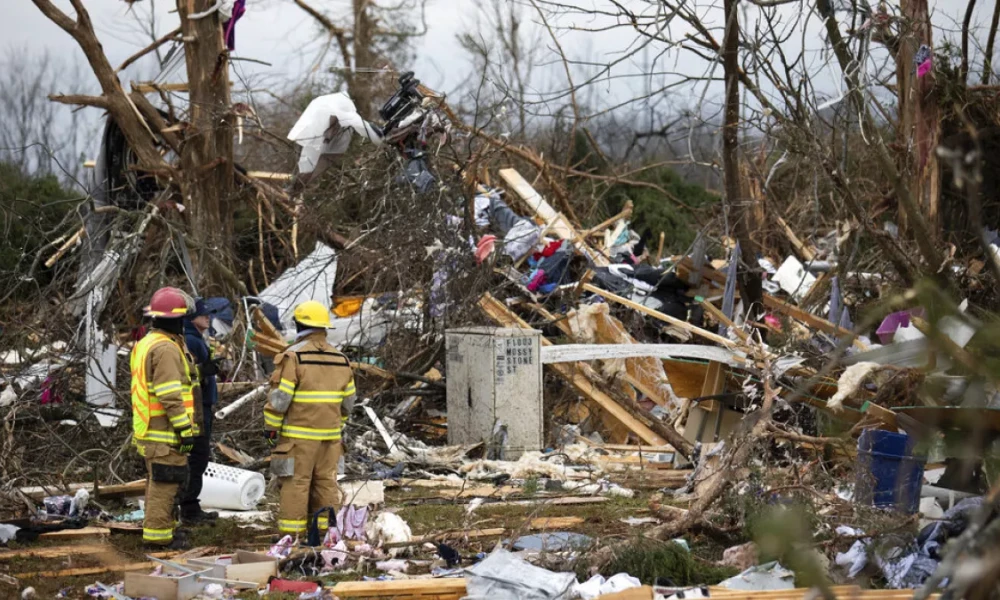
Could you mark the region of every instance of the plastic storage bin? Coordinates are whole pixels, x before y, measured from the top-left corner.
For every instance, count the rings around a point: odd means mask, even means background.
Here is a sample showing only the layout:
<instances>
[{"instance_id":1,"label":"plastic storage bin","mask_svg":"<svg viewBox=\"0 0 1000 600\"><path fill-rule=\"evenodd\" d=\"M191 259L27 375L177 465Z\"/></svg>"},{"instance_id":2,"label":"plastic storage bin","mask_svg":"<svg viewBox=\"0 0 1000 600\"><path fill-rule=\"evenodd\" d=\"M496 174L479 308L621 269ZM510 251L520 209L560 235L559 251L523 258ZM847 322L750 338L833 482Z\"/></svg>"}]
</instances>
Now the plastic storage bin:
<instances>
[{"instance_id":1,"label":"plastic storage bin","mask_svg":"<svg viewBox=\"0 0 1000 600\"><path fill-rule=\"evenodd\" d=\"M262 474L255 472L209 462L203 480L203 487L199 497L200 504L204 507L228 510L253 510L264 496L266 483Z\"/></svg>"},{"instance_id":2,"label":"plastic storage bin","mask_svg":"<svg viewBox=\"0 0 1000 600\"><path fill-rule=\"evenodd\" d=\"M858 501L881 507L892 507L902 511L913 513L917 510L919 503L926 457L913 455L913 442L908 435L878 430L865 430L860 437L858 446L857 477L855 496Z\"/></svg>"}]
</instances>

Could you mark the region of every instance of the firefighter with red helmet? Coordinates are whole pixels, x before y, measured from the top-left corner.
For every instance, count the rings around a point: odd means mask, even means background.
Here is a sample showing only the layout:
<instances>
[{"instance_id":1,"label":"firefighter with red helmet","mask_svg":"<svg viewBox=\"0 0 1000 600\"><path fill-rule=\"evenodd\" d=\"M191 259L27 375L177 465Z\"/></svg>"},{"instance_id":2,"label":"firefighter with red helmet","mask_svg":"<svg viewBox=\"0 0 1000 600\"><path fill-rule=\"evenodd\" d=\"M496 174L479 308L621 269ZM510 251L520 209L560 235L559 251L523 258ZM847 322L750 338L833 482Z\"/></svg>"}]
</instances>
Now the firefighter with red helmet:
<instances>
[{"instance_id":1,"label":"firefighter with red helmet","mask_svg":"<svg viewBox=\"0 0 1000 600\"><path fill-rule=\"evenodd\" d=\"M187 547L187 541L175 536L174 511L178 492L186 483L188 475L188 455L198 434L200 411L194 397L198 380L192 357L188 354L183 333L184 316L193 310L194 300L178 288L166 287L155 292L143 314L152 318L152 330L134 346L130 359L134 444L146 463L147 479L143 540L146 545L179 549Z\"/></svg>"}]
</instances>

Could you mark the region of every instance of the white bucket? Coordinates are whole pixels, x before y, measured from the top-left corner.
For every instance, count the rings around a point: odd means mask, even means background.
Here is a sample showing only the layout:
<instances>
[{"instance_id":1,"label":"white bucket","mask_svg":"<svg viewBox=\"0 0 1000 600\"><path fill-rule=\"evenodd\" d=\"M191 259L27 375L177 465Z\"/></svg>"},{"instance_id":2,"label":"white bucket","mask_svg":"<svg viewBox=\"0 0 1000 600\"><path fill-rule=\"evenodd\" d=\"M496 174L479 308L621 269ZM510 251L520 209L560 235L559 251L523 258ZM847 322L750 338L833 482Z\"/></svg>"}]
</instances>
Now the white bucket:
<instances>
[{"instance_id":1,"label":"white bucket","mask_svg":"<svg viewBox=\"0 0 1000 600\"><path fill-rule=\"evenodd\" d=\"M205 507L229 510L253 510L264 495L266 483L262 474L255 472L210 462L207 467L203 480L203 487L199 497L200 504Z\"/></svg>"}]
</instances>

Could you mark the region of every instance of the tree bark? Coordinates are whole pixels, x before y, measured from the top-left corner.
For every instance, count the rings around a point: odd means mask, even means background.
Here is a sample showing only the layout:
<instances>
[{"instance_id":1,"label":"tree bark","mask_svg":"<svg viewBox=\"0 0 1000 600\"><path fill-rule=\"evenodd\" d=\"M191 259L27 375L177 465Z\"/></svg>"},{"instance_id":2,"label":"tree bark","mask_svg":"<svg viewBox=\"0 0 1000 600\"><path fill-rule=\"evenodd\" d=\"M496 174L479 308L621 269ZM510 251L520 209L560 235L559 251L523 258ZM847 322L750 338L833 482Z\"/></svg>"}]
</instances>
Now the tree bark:
<instances>
[{"instance_id":1,"label":"tree bark","mask_svg":"<svg viewBox=\"0 0 1000 600\"><path fill-rule=\"evenodd\" d=\"M927 270L933 273L941 264L936 239L923 216L918 194L912 192L905 178L907 174L900 171L880 136L877 136L877 142L874 148L878 165L892 183L897 199L905 210L900 213L900 221L906 219L913 231L913 236L922 256L927 264ZM866 131L877 131L859 82L856 69L851 68L853 59L848 50L847 44L840 32L839 25L830 0L816 0L817 11L823 19L828 37L849 88L849 98L862 120L862 125ZM897 60L897 80L899 86L909 85L910 71L903 67L903 57L908 52L906 43L900 42L900 56ZM905 102L904 93L900 92L900 114L907 114L909 103ZM904 118L900 128L902 135L908 136ZM913 61L913 52L909 52L909 66ZM927 81L933 75L927 75L922 80Z\"/></svg>"},{"instance_id":2,"label":"tree bark","mask_svg":"<svg viewBox=\"0 0 1000 600\"><path fill-rule=\"evenodd\" d=\"M353 74L349 87L359 113L363 118L371 120L374 115L374 105L373 75L365 70L375 68L376 54L373 47L374 41L374 27L369 10L370 0L352 0L354 17L354 63Z\"/></svg>"},{"instance_id":3,"label":"tree bark","mask_svg":"<svg viewBox=\"0 0 1000 600\"><path fill-rule=\"evenodd\" d=\"M189 122L181 155L183 199L190 212L189 221L200 265L208 265L203 253L214 253L212 264L229 262L228 251L231 247L234 178L233 159L233 132L228 70L228 54L218 13L196 20L187 19L189 8L193 7L193 12L200 12L209 8L215 0L178 0L177 4L184 38L190 97Z\"/></svg>"},{"instance_id":4,"label":"tree bark","mask_svg":"<svg viewBox=\"0 0 1000 600\"><path fill-rule=\"evenodd\" d=\"M757 245L750 234L751 207L744 196L739 165L738 146L740 108L739 103L739 83L740 69L738 59L739 27L736 0L723 0L726 25L723 43L723 62L725 81L725 103L722 156L726 201L733 219L736 236L741 246L741 263L738 270L738 281L741 294L752 320L756 320L763 306L763 292L761 278L753 272L757 262Z\"/></svg>"},{"instance_id":5,"label":"tree bark","mask_svg":"<svg viewBox=\"0 0 1000 600\"><path fill-rule=\"evenodd\" d=\"M902 14L911 27L910 35L901 36L900 50L896 57L897 67L897 84L903 146L914 150L908 159L914 182L913 193L920 212L926 215L926 224L930 231L924 232L914 225L914 235L918 238L929 235L937 237L939 220L940 170L934 150L940 137L940 118L934 86L935 78L933 69L923 77L917 78L914 57L921 45L926 45L933 51L932 31L927 0L902 0L900 5ZM963 51L963 66L967 59ZM940 265L929 265L933 270Z\"/></svg>"}]
</instances>

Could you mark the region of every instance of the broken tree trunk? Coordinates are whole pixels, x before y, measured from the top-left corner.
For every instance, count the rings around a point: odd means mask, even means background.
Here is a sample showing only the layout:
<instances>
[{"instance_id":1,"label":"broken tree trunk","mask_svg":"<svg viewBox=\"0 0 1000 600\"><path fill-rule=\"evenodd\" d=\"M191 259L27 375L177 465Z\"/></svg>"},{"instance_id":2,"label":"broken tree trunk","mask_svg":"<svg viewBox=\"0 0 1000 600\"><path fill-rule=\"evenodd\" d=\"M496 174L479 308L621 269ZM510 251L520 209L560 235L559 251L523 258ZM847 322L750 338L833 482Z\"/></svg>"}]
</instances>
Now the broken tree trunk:
<instances>
[{"instance_id":1,"label":"broken tree trunk","mask_svg":"<svg viewBox=\"0 0 1000 600\"><path fill-rule=\"evenodd\" d=\"M902 146L910 150L908 171L913 174L913 192L922 213L926 215L927 226L933 231L937 232L939 220L940 170L935 150L941 133L941 125L936 94L934 90L935 78L933 65L927 74L920 76L915 59L921 46L926 46L933 53L933 39L927 0L903 0L900 4L901 13L909 27L907 34L900 36L899 51L896 57L896 72ZM905 212L900 220L906 223Z\"/></svg>"},{"instance_id":2,"label":"broken tree trunk","mask_svg":"<svg viewBox=\"0 0 1000 600\"><path fill-rule=\"evenodd\" d=\"M752 272L757 263L758 245L751 234L752 204L742 193L745 187L741 181L738 155L739 117L739 76L740 68L738 58L739 28L738 21L737 0L724 0L724 11L726 24L723 45L723 65L726 83L723 137L723 163L726 203L733 218L735 233L741 249L741 258L738 273L738 281L741 293L748 310L749 320L757 320L762 312L763 291L761 278Z\"/></svg>"},{"instance_id":3,"label":"broken tree trunk","mask_svg":"<svg viewBox=\"0 0 1000 600\"><path fill-rule=\"evenodd\" d=\"M218 258L220 250L231 248L232 227L233 157L233 116L231 107L229 75L229 57L218 12L199 19L190 19L188 14L205 11L214 4L214 0L178 0L177 4L183 35L189 85L189 123L181 155L184 201L188 205L196 256L211 252ZM202 272L207 265L204 259L197 262Z\"/></svg>"}]
</instances>

